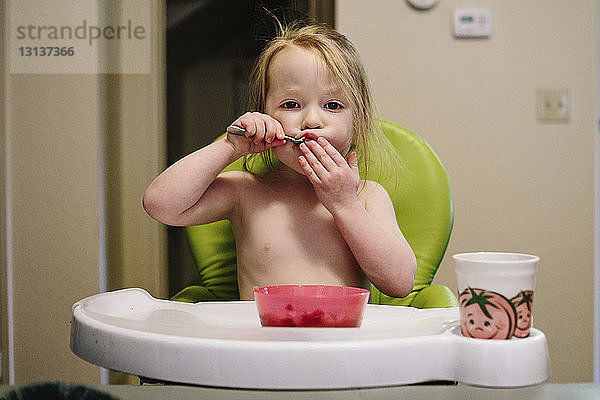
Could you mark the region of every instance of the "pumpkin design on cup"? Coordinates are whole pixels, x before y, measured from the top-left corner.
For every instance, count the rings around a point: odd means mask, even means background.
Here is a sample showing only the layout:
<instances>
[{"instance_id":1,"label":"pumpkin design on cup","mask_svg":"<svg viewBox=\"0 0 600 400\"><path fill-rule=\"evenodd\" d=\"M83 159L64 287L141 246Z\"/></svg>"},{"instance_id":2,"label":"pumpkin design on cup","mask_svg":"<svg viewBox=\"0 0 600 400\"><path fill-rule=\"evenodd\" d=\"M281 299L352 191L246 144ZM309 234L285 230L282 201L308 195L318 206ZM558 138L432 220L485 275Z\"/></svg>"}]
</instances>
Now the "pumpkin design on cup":
<instances>
[{"instance_id":1,"label":"pumpkin design on cup","mask_svg":"<svg viewBox=\"0 0 600 400\"><path fill-rule=\"evenodd\" d=\"M533 291L529 290L520 292L517 296L513 297L511 301L516 310L517 319L516 323L516 327L514 335L517 337L522 338L529 336L531 324L531 320L533 296Z\"/></svg>"},{"instance_id":2,"label":"pumpkin design on cup","mask_svg":"<svg viewBox=\"0 0 600 400\"><path fill-rule=\"evenodd\" d=\"M516 326L516 311L514 305L505 297L500 294L490 291L467 287L459 296L461 319L461 329L463 336L474 338L487 339L509 339L513 336Z\"/></svg>"}]
</instances>

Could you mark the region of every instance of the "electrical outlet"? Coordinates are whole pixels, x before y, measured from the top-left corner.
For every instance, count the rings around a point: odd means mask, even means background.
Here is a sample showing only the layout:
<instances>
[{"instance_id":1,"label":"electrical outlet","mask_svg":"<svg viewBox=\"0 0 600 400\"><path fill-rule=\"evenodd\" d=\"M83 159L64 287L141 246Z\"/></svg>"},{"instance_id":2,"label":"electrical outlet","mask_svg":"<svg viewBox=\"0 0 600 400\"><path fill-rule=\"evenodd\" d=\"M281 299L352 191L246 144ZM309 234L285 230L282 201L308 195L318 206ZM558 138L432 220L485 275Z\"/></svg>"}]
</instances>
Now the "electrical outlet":
<instances>
[{"instance_id":1,"label":"electrical outlet","mask_svg":"<svg viewBox=\"0 0 600 400\"><path fill-rule=\"evenodd\" d=\"M536 89L537 117L539 121L546 122L567 122L570 120L571 104L571 94L569 89Z\"/></svg>"}]
</instances>

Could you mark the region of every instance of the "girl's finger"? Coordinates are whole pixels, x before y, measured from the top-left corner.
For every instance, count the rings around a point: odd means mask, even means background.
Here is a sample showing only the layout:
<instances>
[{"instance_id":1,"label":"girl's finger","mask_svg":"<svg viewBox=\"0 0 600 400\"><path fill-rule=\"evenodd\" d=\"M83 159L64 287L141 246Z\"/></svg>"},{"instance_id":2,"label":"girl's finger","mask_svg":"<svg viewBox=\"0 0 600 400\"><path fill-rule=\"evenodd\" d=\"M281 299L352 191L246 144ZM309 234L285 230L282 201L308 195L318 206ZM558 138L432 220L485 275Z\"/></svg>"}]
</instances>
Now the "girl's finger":
<instances>
[{"instance_id":1,"label":"girl's finger","mask_svg":"<svg viewBox=\"0 0 600 400\"><path fill-rule=\"evenodd\" d=\"M283 127L279 121L275 119L274 118L275 128L275 135L278 140L284 140L285 133Z\"/></svg>"},{"instance_id":2,"label":"girl's finger","mask_svg":"<svg viewBox=\"0 0 600 400\"><path fill-rule=\"evenodd\" d=\"M348 165L348 164L340 152L323 137L319 137L316 142L320 145L335 164L340 167Z\"/></svg>"},{"instance_id":3,"label":"girl's finger","mask_svg":"<svg viewBox=\"0 0 600 400\"><path fill-rule=\"evenodd\" d=\"M255 121L256 125L256 132L254 138L254 144L258 144L264 140L267 129L266 125L266 121L262 119L258 119Z\"/></svg>"},{"instance_id":4,"label":"girl's finger","mask_svg":"<svg viewBox=\"0 0 600 400\"><path fill-rule=\"evenodd\" d=\"M307 160L304 155L299 155L298 160L299 164L305 175L313 185L317 184L320 180L317 174L316 174Z\"/></svg>"},{"instance_id":5,"label":"girl's finger","mask_svg":"<svg viewBox=\"0 0 600 400\"><path fill-rule=\"evenodd\" d=\"M251 114L247 113L238 119L239 123L233 123L236 125L243 127L245 130L245 137L250 138L256 134L256 130L257 130L255 121Z\"/></svg>"},{"instance_id":6,"label":"girl's finger","mask_svg":"<svg viewBox=\"0 0 600 400\"><path fill-rule=\"evenodd\" d=\"M328 171L323 165L321 161L315 155L307 145L307 143L302 143L299 147L310 167L319 178L323 177Z\"/></svg>"},{"instance_id":7,"label":"girl's finger","mask_svg":"<svg viewBox=\"0 0 600 400\"><path fill-rule=\"evenodd\" d=\"M271 143L276 139L276 135L278 128L277 124L279 122L272 118L268 118L265 122L266 126L265 139L266 143Z\"/></svg>"},{"instance_id":8,"label":"girl's finger","mask_svg":"<svg viewBox=\"0 0 600 400\"><path fill-rule=\"evenodd\" d=\"M309 141L305 142L310 150L316 157L328 172L339 166L337 164L325 150L321 145L321 144L315 141Z\"/></svg>"}]
</instances>

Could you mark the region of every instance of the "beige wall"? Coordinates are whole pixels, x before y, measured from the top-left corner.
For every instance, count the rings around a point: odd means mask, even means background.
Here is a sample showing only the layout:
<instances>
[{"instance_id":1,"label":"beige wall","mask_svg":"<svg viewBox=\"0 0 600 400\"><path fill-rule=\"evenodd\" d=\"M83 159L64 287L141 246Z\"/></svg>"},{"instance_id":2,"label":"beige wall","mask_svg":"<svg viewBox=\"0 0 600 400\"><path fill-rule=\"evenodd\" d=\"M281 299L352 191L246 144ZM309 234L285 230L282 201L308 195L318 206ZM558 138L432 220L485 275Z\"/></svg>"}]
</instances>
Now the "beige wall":
<instances>
[{"instance_id":1,"label":"beige wall","mask_svg":"<svg viewBox=\"0 0 600 400\"><path fill-rule=\"evenodd\" d=\"M436 8L427 12L418 12L400 0L345 0L337 2L336 26L355 43L365 62L381 115L419 133L434 147L449 172L455 199L455 226L447 254L435 281L456 287L452 254L465 251L495 250L533 253L541 257L534 306L535 326L546 333L549 343L554 382L591 381L592 375L593 293L594 150L595 64L595 2L586 0L526 1L442 0ZM451 34L450 17L452 8L465 5L491 7L493 14L493 34L488 40L455 40ZM535 88L570 88L575 102L569 124L541 124L535 118Z\"/></svg>"},{"instance_id":2,"label":"beige wall","mask_svg":"<svg viewBox=\"0 0 600 400\"><path fill-rule=\"evenodd\" d=\"M3 228L1 274L2 286L2 382L18 384L45 381L100 383L100 369L76 357L69 349L71 308L74 302L99 292L101 285L99 270L102 217L101 202L106 200L108 280L108 288L143 287L156 297L166 296L166 263L163 228L146 216L141 207L141 199L146 185L163 169L165 160L164 137L164 2L157 0L152 2L152 72L148 74L8 74L8 65L2 64L2 138L1 160L7 160L3 173L1 223ZM2 48L7 49L7 10L4 1L0 7L0 21L3 29ZM9 296L14 304L13 319L6 316ZM7 326L14 330L13 340L8 341ZM104 179L107 192L100 189ZM9 352L13 357L8 367ZM12 283L7 279L12 273Z\"/></svg>"},{"instance_id":3,"label":"beige wall","mask_svg":"<svg viewBox=\"0 0 600 400\"><path fill-rule=\"evenodd\" d=\"M8 114L7 149L9 153L8 181L12 226L10 248L12 255L14 317L14 372L17 382L26 382L58 379L65 376L99 380L99 375L96 368L78 359L69 351L70 306L79 299L98 292L98 250L97 132L94 126L97 97L88 95L96 93L96 76L71 76L13 75L8 82ZM86 99L79 96L81 92L87 93ZM61 104L57 108L50 104Z\"/></svg>"}]
</instances>

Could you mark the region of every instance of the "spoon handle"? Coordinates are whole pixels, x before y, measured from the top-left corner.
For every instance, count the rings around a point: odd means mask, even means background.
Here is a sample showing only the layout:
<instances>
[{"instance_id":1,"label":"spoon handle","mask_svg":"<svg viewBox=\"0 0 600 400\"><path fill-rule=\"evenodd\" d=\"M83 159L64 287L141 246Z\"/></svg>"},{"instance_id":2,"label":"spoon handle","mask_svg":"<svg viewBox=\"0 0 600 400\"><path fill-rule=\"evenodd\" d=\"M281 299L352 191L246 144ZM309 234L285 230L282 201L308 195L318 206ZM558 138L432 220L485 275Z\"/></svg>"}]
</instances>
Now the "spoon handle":
<instances>
[{"instance_id":1,"label":"spoon handle","mask_svg":"<svg viewBox=\"0 0 600 400\"><path fill-rule=\"evenodd\" d=\"M232 125L227 128L227 133L234 135L241 136L245 136L245 129L234 125ZM285 134L284 139L296 144L304 143L305 139L304 137L300 138L296 138L291 136L286 135Z\"/></svg>"}]
</instances>

